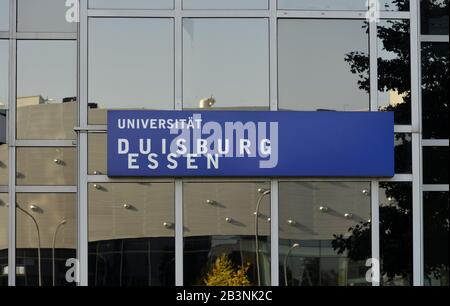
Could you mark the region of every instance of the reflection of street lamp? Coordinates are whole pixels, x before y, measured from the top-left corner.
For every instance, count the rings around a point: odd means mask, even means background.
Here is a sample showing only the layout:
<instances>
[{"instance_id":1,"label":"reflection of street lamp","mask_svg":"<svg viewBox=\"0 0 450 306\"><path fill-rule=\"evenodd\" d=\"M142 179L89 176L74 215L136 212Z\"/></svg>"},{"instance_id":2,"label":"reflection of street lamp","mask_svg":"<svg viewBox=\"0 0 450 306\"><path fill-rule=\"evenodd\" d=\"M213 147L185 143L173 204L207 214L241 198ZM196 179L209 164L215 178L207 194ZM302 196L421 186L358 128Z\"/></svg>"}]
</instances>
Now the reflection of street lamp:
<instances>
[{"instance_id":1,"label":"reflection of street lamp","mask_svg":"<svg viewBox=\"0 0 450 306\"><path fill-rule=\"evenodd\" d=\"M292 245L292 246L289 250L284 260L284 270L285 286L288 286L287 271L287 262L290 255L295 248L299 248L300 246L300 244L296 243Z\"/></svg>"},{"instance_id":2,"label":"reflection of street lamp","mask_svg":"<svg viewBox=\"0 0 450 306\"><path fill-rule=\"evenodd\" d=\"M36 227L37 234L38 240L38 272L39 286L42 286L42 282L41 263L41 251L40 232L39 227L37 222L35 218L30 213L23 209L17 204L16 203L16 207L32 219ZM36 208L36 207L32 205L31 207L33 210L33 206L35 210Z\"/></svg>"},{"instance_id":3,"label":"reflection of street lamp","mask_svg":"<svg viewBox=\"0 0 450 306\"><path fill-rule=\"evenodd\" d=\"M211 97L205 99L201 99L199 103L199 108L203 109L210 108L216 103L216 100L215 100L212 95Z\"/></svg>"},{"instance_id":4,"label":"reflection of street lamp","mask_svg":"<svg viewBox=\"0 0 450 306\"><path fill-rule=\"evenodd\" d=\"M57 234L60 228L67 223L66 220L62 220L57 226L55 230L53 238L52 253L52 263L53 281L53 286L57 285L56 284L55 271L55 247Z\"/></svg>"},{"instance_id":5,"label":"reflection of street lamp","mask_svg":"<svg viewBox=\"0 0 450 306\"><path fill-rule=\"evenodd\" d=\"M258 199L255 214L255 241L256 261L257 274L258 286L262 285L261 284L260 276L259 257L259 241L258 237L259 217L259 208L263 198L267 195L272 191L265 189L261 188L257 190L260 194L260 195Z\"/></svg>"}]
</instances>

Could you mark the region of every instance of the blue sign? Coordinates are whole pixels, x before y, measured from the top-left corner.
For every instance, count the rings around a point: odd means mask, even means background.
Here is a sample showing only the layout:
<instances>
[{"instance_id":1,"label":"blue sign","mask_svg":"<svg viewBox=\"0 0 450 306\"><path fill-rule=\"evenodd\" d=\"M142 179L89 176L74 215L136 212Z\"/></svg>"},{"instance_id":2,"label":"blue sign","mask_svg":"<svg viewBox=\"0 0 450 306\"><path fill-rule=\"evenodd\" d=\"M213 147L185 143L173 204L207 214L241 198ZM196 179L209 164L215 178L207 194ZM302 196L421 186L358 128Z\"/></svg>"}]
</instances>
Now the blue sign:
<instances>
[{"instance_id":1,"label":"blue sign","mask_svg":"<svg viewBox=\"0 0 450 306\"><path fill-rule=\"evenodd\" d=\"M385 112L288 112L246 111L129 111L110 110L108 114L108 176L113 177L392 177L394 173L394 126L393 113Z\"/></svg>"}]
</instances>

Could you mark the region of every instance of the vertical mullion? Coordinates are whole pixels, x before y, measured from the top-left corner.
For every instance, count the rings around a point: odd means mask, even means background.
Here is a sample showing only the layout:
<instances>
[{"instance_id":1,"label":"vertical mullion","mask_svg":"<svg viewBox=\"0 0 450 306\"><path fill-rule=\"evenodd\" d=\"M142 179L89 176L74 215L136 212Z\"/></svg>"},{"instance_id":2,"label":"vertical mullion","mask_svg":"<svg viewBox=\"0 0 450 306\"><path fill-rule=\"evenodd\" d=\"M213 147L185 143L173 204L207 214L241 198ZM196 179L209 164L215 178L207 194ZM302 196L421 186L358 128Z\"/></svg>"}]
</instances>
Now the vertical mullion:
<instances>
[{"instance_id":1,"label":"vertical mullion","mask_svg":"<svg viewBox=\"0 0 450 306\"><path fill-rule=\"evenodd\" d=\"M373 112L377 112L379 108L378 107L378 66L377 68L378 60L378 48L377 43L378 45L377 29L378 23L375 21L369 21L369 55L370 67L369 71L370 93L370 110Z\"/></svg>"},{"instance_id":2,"label":"vertical mullion","mask_svg":"<svg viewBox=\"0 0 450 306\"><path fill-rule=\"evenodd\" d=\"M371 233L372 259L372 274L381 277L380 244L380 237L379 230L380 226L379 203L379 181L372 181L371 184ZM380 280L373 277L372 282L372 286L380 286Z\"/></svg>"},{"instance_id":3,"label":"vertical mullion","mask_svg":"<svg viewBox=\"0 0 450 306\"><path fill-rule=\"evenodd\" d=\"M411 16L410 20L411 50L411 102L412 124L412 137L413 179L413 285L418 286L423 285L423 234L422 205L421 166L421 147L420 100L420 78L419 74L420 70L419 45L419 6L420 4L418 0L411 0L410 9Z\"/></svg>"},{"instance_id":4,"label":"vertical mullion","mask_svg":"<svg viewBox=\"0 0 450 306\"><path fill-rule=\"evenodd\" d=\"M78 150L78 179L77 212L78 225L77 230L77 255L79 262L79 286L88 286L88 197L87 174L87 134L83 131L87 126L88 85L88 33L87 0L81 0L79 10L80 18L78 39L79 49L79 53L78 57L79 61L78 89L79 107L79 117L78 119L81 129L77 134Z\"/></svg>"},{"instance_id":5,"label":"vertical mullion","mask_svg":"<svg viewBox=\"0 0 450 306\"><path fill-rule=\"evenodd\" d=\"M15 195L16 179L15 171L16 167L16 154L15 150L16 136L16 65L17 61L16 26L16 1L10 0L10 26L9 55L9 93L7 127L9 170L8 175L9 187L8 191L9 209L8 213L9 219L8 238L8 286L16 286L16 193Z\"/></svg>"},{"instance_id":6,"label":"vertical mullion","mask_svg":"<svg viewBox=\"0 0 450 306\"><path fill-rule=\"evenodd\" d=\"M175 182L175 286L183 286L184 279L183 252L183 187L183 183L181 179L176 179ZM182 8L182 0L175 0L174 40L175 56L174 60L175 72L175 110L182 110L183 106L182 87L183 89L182 78L183 69L182 64L183 57L182 50L183 39L182 36L183 27Z\"/></svg>"},{"instance_id":7,"label":"vertical mullion","mask_svg":"<svg viewBox=\"0 0 450 306\"><path fill-rule=\"evenodd\" d=\"M277 43L278 31L277 27L278 23L277 16L277 0L270 0L269 7L269 66L270 105L270 111L278 111L278 54L277 52L278 48ZM271 180L271 257L271 286L279 286L279 241L278 222L279 224L278 215L278 180Z\"/></svg>"}]
</instances>

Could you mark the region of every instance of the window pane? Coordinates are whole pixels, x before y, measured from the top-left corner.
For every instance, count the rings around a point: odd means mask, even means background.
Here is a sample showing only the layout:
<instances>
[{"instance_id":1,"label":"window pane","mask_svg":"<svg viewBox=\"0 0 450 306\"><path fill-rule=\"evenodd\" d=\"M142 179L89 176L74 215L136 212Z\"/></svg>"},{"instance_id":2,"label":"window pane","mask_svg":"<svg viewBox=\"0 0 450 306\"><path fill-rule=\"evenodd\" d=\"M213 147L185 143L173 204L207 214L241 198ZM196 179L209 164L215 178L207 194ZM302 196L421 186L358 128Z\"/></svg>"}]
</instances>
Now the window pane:
<instances>
[{"instance_id":1,"label":"window pane","mask_svg":"<svg viewBox=\"0 0 450 306\"><path fill-rule=\"evenodd\" d=\"M89 124L106 124L107 109L174 109L174 62L173 21L169 19L127 19L123 18L99 19L90 19L89 28Z\"/></svg>"},{"instance_id":2,"label":"window pane","mask_svg":"<svg viewBox=\"0 0 450 306\"><path fill-rule=\"evenodd\" d=\"M8 105L9 85L9 40L0 40L0 67L2 67L0 71L0 109L4 108Z\"/></svg>"},{"instance_id":3,"label":"window pane","mask_svg":"<svg viewBox=\"0 0 450 306\"><path fill-rule=\"evenodd\" d=\"M424 216L424 253L425 275L425 285L432 286L449 286L449 199L449 192L424 192L423 214Z\"/></svg>"},{"instance_id":4,"label":"window pane","mask_svg":"<svg viewBox=\"0 0 450 306\"><path fill-rule=\"evenodd\" d=\"M411 124L411 94L410 45L409 20L382 20L378 26L378 75L379 103L381 111L390 111L394 112L395 123L407 125Z\"/></svg>"},{"instance_id":5,"label":"window pane","mask_svg":"<svg viewBox=\"0 0 450 306\"><path fill-rule=\"evenodd\" d=\"M449 33L448 29L449 25L449 0L421 0L421 30L422 34L441 35L448 35Z\"/></svg>"},{"instance_id":6,"label":"window pane","mask_svg":"<svg viewBox=\"0 0 450 306\"><path fill-rule=\"evenodd\" d=\"M0 0L0 31L9 31L9 4L10 0Z\"/></svg>"},{"instance_id":7,"label":"window pane","mask_svg":"<svg viewBox=\"0 0 450 306\"><path fill-rule=\"evenodd\" d=\"M173 0L150 0L152 1L146 0L89 0L89 8L114 9L173 9Z\"/></svg>"},{"instance_id":8,"label":"window pane","mask_svg":"<svg viewBox=\"0 0 450 306\"><path fill-rule=\"evenodd\" d=\"M8 185L8 176L9 178L8 170L8 166L9 162L8 159L9 154L8 153L8 145L6 144L2 144L0 141L0 185L4 185L4 186Z\"/></svg>"},{"instance_id":9,"label":"window pane","mask_svg":"<svg viewBox=\"0 0 450 306\"><path fill-rule=\"evenodd\" d=\"M379 210L380 216L380 248L381 270L381 285L386 286L408 286L412 285L413 260L412 237L412 183L396 183L380 182L379 199L380 206Z\"/></svg>"},{"instance_id":10,"label":"window pane","mask_svg":"<svg viewBox=\"0 0 450 306\"><path fill-rule=\"evenodd\" d=\"M201 100L212 96L215 100L214 109L239 109L256 110L269 109L269 62L268 23L267 19L184 19L183 49L184 54L183 63L183 101L185 109L197 109L207 107Z\"/></svg>"},{"instance_id":11,"label":"window pane","mask_svg":"<svg viewBox=\"0 0 450 306\"><path fill-rule=\"evenodd\" d=\"M395 136L395 173L400 174L412 174L412 138L411 134L407 133L396 133Z\"/></svg>"},{"instance_id":12,"label":"window pane","mask_svg":"<svg viewBox=\"0 0 450 306\"><path fill-rule=\"evenodd\" d=\"M8 284L8 275L7 271L8 261L8 227L9 225L8 194L0 193L0 287L7 286Z\"/></svg>"},{"instance_id":13,"label":"window pane","mask_svg":"<svg viewBox=\"0 0 450 306\"><path fill-rule=\"evenodd\" d=\"M76 97L77 45L75 41L18 41L17 46L17 98L17 139L75 139L76 135L74 131L76 116Z\"/></svg>"},{"instance_id":14,"label":"window pane","mask_svg":"<svg viewBox=\"0 0 450 306\"><path fill-rule=\"evenodd\" d=\"M422 98L423 138L428 139L449 139L449 134L448 127L449 119L448 115L449 109L449 96L448 92L449 74L449 43L423 43L421 52L422 56Z\"/></svg>"},{"instance_id":15,"label":"window pane","mask_svg":"<svg viewBox=\"0 0 450 306\"><path fill-rule=\"evenodd\" d=\"M100 175L103 174L103 175L107 174L107 133L89 133L88 136L88 174Z\"/></svg>"},{"instance_id":16,"label":"window pane","mask_svg":"<svg viewBox=\"0 0 450 306\"><path fill-rule=\"evenodd\" d=\"M16 263L17 267L16 284L20 286L39 286L40 282L44 286L75 286L76 283L66 281L66 275L67 269L66 260L76 257L76 228L77 224L76 217L76 194L41 194L17 194L16 199ZM56 271L53 278L53 266Z\"/></svg>"},{"instance_id":17,"label":"window pane","mask_svg":"<svg viewBox=\"0 0 450 306\"><path fill-rule=\"evenodd\" d=\"M94 286L146 286L155 285L171 286L175 285L174 195L174 185L170 183L109 183L107 184L89 184L89 285Z\"/></svg>"},{"instance_id":18,"label":"window pane","mask_svg":"<svg viewBox=\"0 0 450 306\"><path fill-rule=\"evenodd\" d=\"M17 181L17 185L34 185L39 186L56 185L61 186L65 185L72 186L76 185L76 165L77 161L75 148L17 148L17 172L16 177Z\"/></svg>"},{"instance_id":19,"label":"window pane","mask_svg":"<svg viewBox=\"0 0 450 306\"><path fill-rule=\"evenodd\" d=\"M278 48L279 52L279 104L281 110L304 110L308 111L323 110L354 111L369 111L369 80L368 35L365 22L361 20L308 20L280 19L279 24Z\"/></svg>"},{"instance_id":20,"label":"window pane","mask_svg":"<svg viewBox=\"0 0 450 306\"><path fill-rule=\"evenodd\" d=\"M183 0L183 8L186 9L245 9L268 9L268 0Z\"/></svg>"},{"instance_id":21,"label":"window pane","mask_svg":"<svg viewBox=\"0 0 450 306\"><path fill-rule=\"evenodd\" d=\"M185 183L183 187L184 205L184 285L211 285L222 286L235 284L248 285L270 285L270 198L269 183L253 183L209 182L207 183ZM241 273L233 278L221 280L219 274L228 268ZM214 264L220 266L219 270L212 270Z\"/></svg>"},{"instance_id":22,"label":"window pane","mask_svg":"<svg viewBox=\"0 0 450 306\"><path fill-rule=\"evenodd\" d=\"M279 186L279 198L280 272L280 285L287 286L343 286L372 285L366 281L365 274L367 270L365 263L367 259L371 258L370 193L370 182L282 182Z\"/></svg>"},{"instance_id":23,"label":"window pane","mask_svg":"<svg viewBox=\"0 0 450 306\"><path fill-rule=\"evenodd\" d=\"M18 20L17 24L19 32L76 32L77 28L77 24L74 22L68 22L66 19L66 13L73 7L66 7L66 1L56 0L18 0Z\"/></svg>"},{"instance_id":24,"label":"window pane","mask_svg":"<svg viewBox=\"0 0 450 306\"><path fill-rule=\"evenodd\" d=\"M382 11L409 11L410 7L409 6L410 1L408 0L400 0L402 1L396 0L378 0L379 2L381 12Z\"/></svg>"},{"instance_id":25,"label":"window pane","mask_svg":"<svg viewBox=\"0 0 450 306\"><path fill-rule=\"evenodd\" d=\"M449 169L449 147L423 147L423 184L449 184L448 168Z\"/></svg>"},{"instance_id":26,"label":"window pane","mask_svg":"<svg viewBox=\"0 0 450 306\"><path fill-rule=\"evenodd\" d=\"M289 10L293 9L308 10L360 10L362 11L367 10L367 0L312 0L278 0L278 9L282 9Z\"/></svg>"}]
</instances>

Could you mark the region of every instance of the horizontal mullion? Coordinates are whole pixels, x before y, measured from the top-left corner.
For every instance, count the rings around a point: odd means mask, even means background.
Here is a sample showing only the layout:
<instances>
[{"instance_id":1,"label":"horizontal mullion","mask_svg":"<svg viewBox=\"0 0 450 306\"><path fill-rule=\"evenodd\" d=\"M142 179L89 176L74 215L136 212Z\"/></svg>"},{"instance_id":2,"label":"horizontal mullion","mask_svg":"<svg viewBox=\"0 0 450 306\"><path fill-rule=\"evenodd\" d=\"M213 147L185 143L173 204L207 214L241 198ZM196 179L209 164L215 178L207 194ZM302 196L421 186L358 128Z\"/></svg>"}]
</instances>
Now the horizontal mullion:
<instances>
[{"instance_id":1,"label":"horizontal mullion","mask_svg":"<svg viewBox=\"0 0 450 306\"><path fill-rule=\"evenodd\" d=\"M105 175L89 175L87 176L88 180L88 183L148 183L174 183L175 179L169 178L135 178L131 177L127 178L111 178Z\"/></svg>"},{"instance_id":2,"label":"horizontal mullion","mask_svg":"<svg viewBox=\"0 0 450 306\"><path fill-rule=\"evenodd\" d=\"M76 144L76 140L16 140L15 144L17 148L18 147L76 147L77 143Z\"/></svg>"},{"instance_id":3,"label":"horizontal mullion","mask_svg":"<svg viewBox=\"0 0 450 306\"><path fill-rule=\"evenodd\" d=\"M385 179L380 179L380 181L391 182L412 182L413 180L413 175L411 174L396 174L394 177Z\"/></svg>"},{"instance_id":4,"label":"horizontal mullion","mask_svg":"<svg viewBox=\"0 0 450 306\"><path fill-rule=\"evenodd\" d=\"M10 36L9 32L0 32L0 39L9 39L10 37Z\"/></svg>"},{"instance_id":5,"label":"horizontal mullion","mask_svg":"<svg viewBox=\"0 0 450 306\"><path fill-rule=\"evenodd\" d=\"M449 140L441 139L424 139L426 140L422 140L422 146L428 147L431 146L444 147L449 146Z\"/></svg>"},{"instance_id":6,"label":"horizontal mullion","mask_svg":"<svg viewBox=\"0 0 450 306\"><path fill-rule=\"evenodd\" d=\"M171 18L175 17L175 11L173 10L119 10L97 9L88 9L88 17L152 17Z\"/></svg>"},{"instance_id":7,"label":"horizontal mullion","mask_svg":"<svg viewBox=\"0 0 450 306\"><path fill-rule=\"evenodd\" d=\"M182 17L188 18L192 18L196 17L201 18L212 18L216 17L231 18L266 18L270 17L270 11L266 10L242 10L238 11L228 10L186 10L181 12Z\"/></svg>"},{"instance_id":8,"label":"horizontal mullion","mask_svg":"<svg viewBox=\"0 0 450 306\"><path fill-rule=\"evenodd\" d=\"M19 40L72 40L77 40L77 33L24 33L18 32L12 37Z\"/></svg>"},{"instance_id":9,"label":"horizontal mullion","mask_svg":"<svg viewBox=\"0 0 450 306\"><path fill-rule=\"evenodd\" d=\"M408 125L395 125L394 128L394 132L397 133L412 133L412 126Z\"/></svg>"},{"instance_id":10,"label":"horizontal mullion","mask_svg":"<svg viewBox=\"0 0 450 306\"><path fill-rule=\"evenodd\" d=\"M279 10L276 15L280 18L325 18L348 19L367 19L367 11L295 11L289 10L281 11ZM380 12L380 19L410 19L410 12Z\"/></svg>"},{"instance_id":11,"label":"horizontal mullion","mask_svg":"<svg viewBox=\"0 0 450 306\"><path fill-rule=\"evenodd\" d=\"M420 38L421 42L449 42L449 35L421 35Z\"/></svg>"},{"instance_id":12,"label":"horizontal mullion","mask_svg":"<svg viewBox=\"0 0 450 306\"><path fill-rule=\"evenodd\" d=\"M0 186L0 193L8 193L9 189L9 187L7 186Z\"/></svg>"},{"instance_id":13,"label":"horizontal mullion","mask_svg":"<svg viewBox=\"0 0 450 306\"><path fill-rule=\"evenodd\" d=\"M77 191L77 186L16 186L15 191L16 189L16 193L76 193Z\"/></svg>"},{"instance_id":14,"label":"horizontal mullion","mask_svg":"<svg viewBox=\"0 0 450 306\"><path fill-rule=\"evenodd\" d=\"M449 191L449 187L448 183L447 185L442 184L438 184L436 185L423 185L422 187L422 191L425 192L447 192Z\"/></svg>"}]
</instances>

